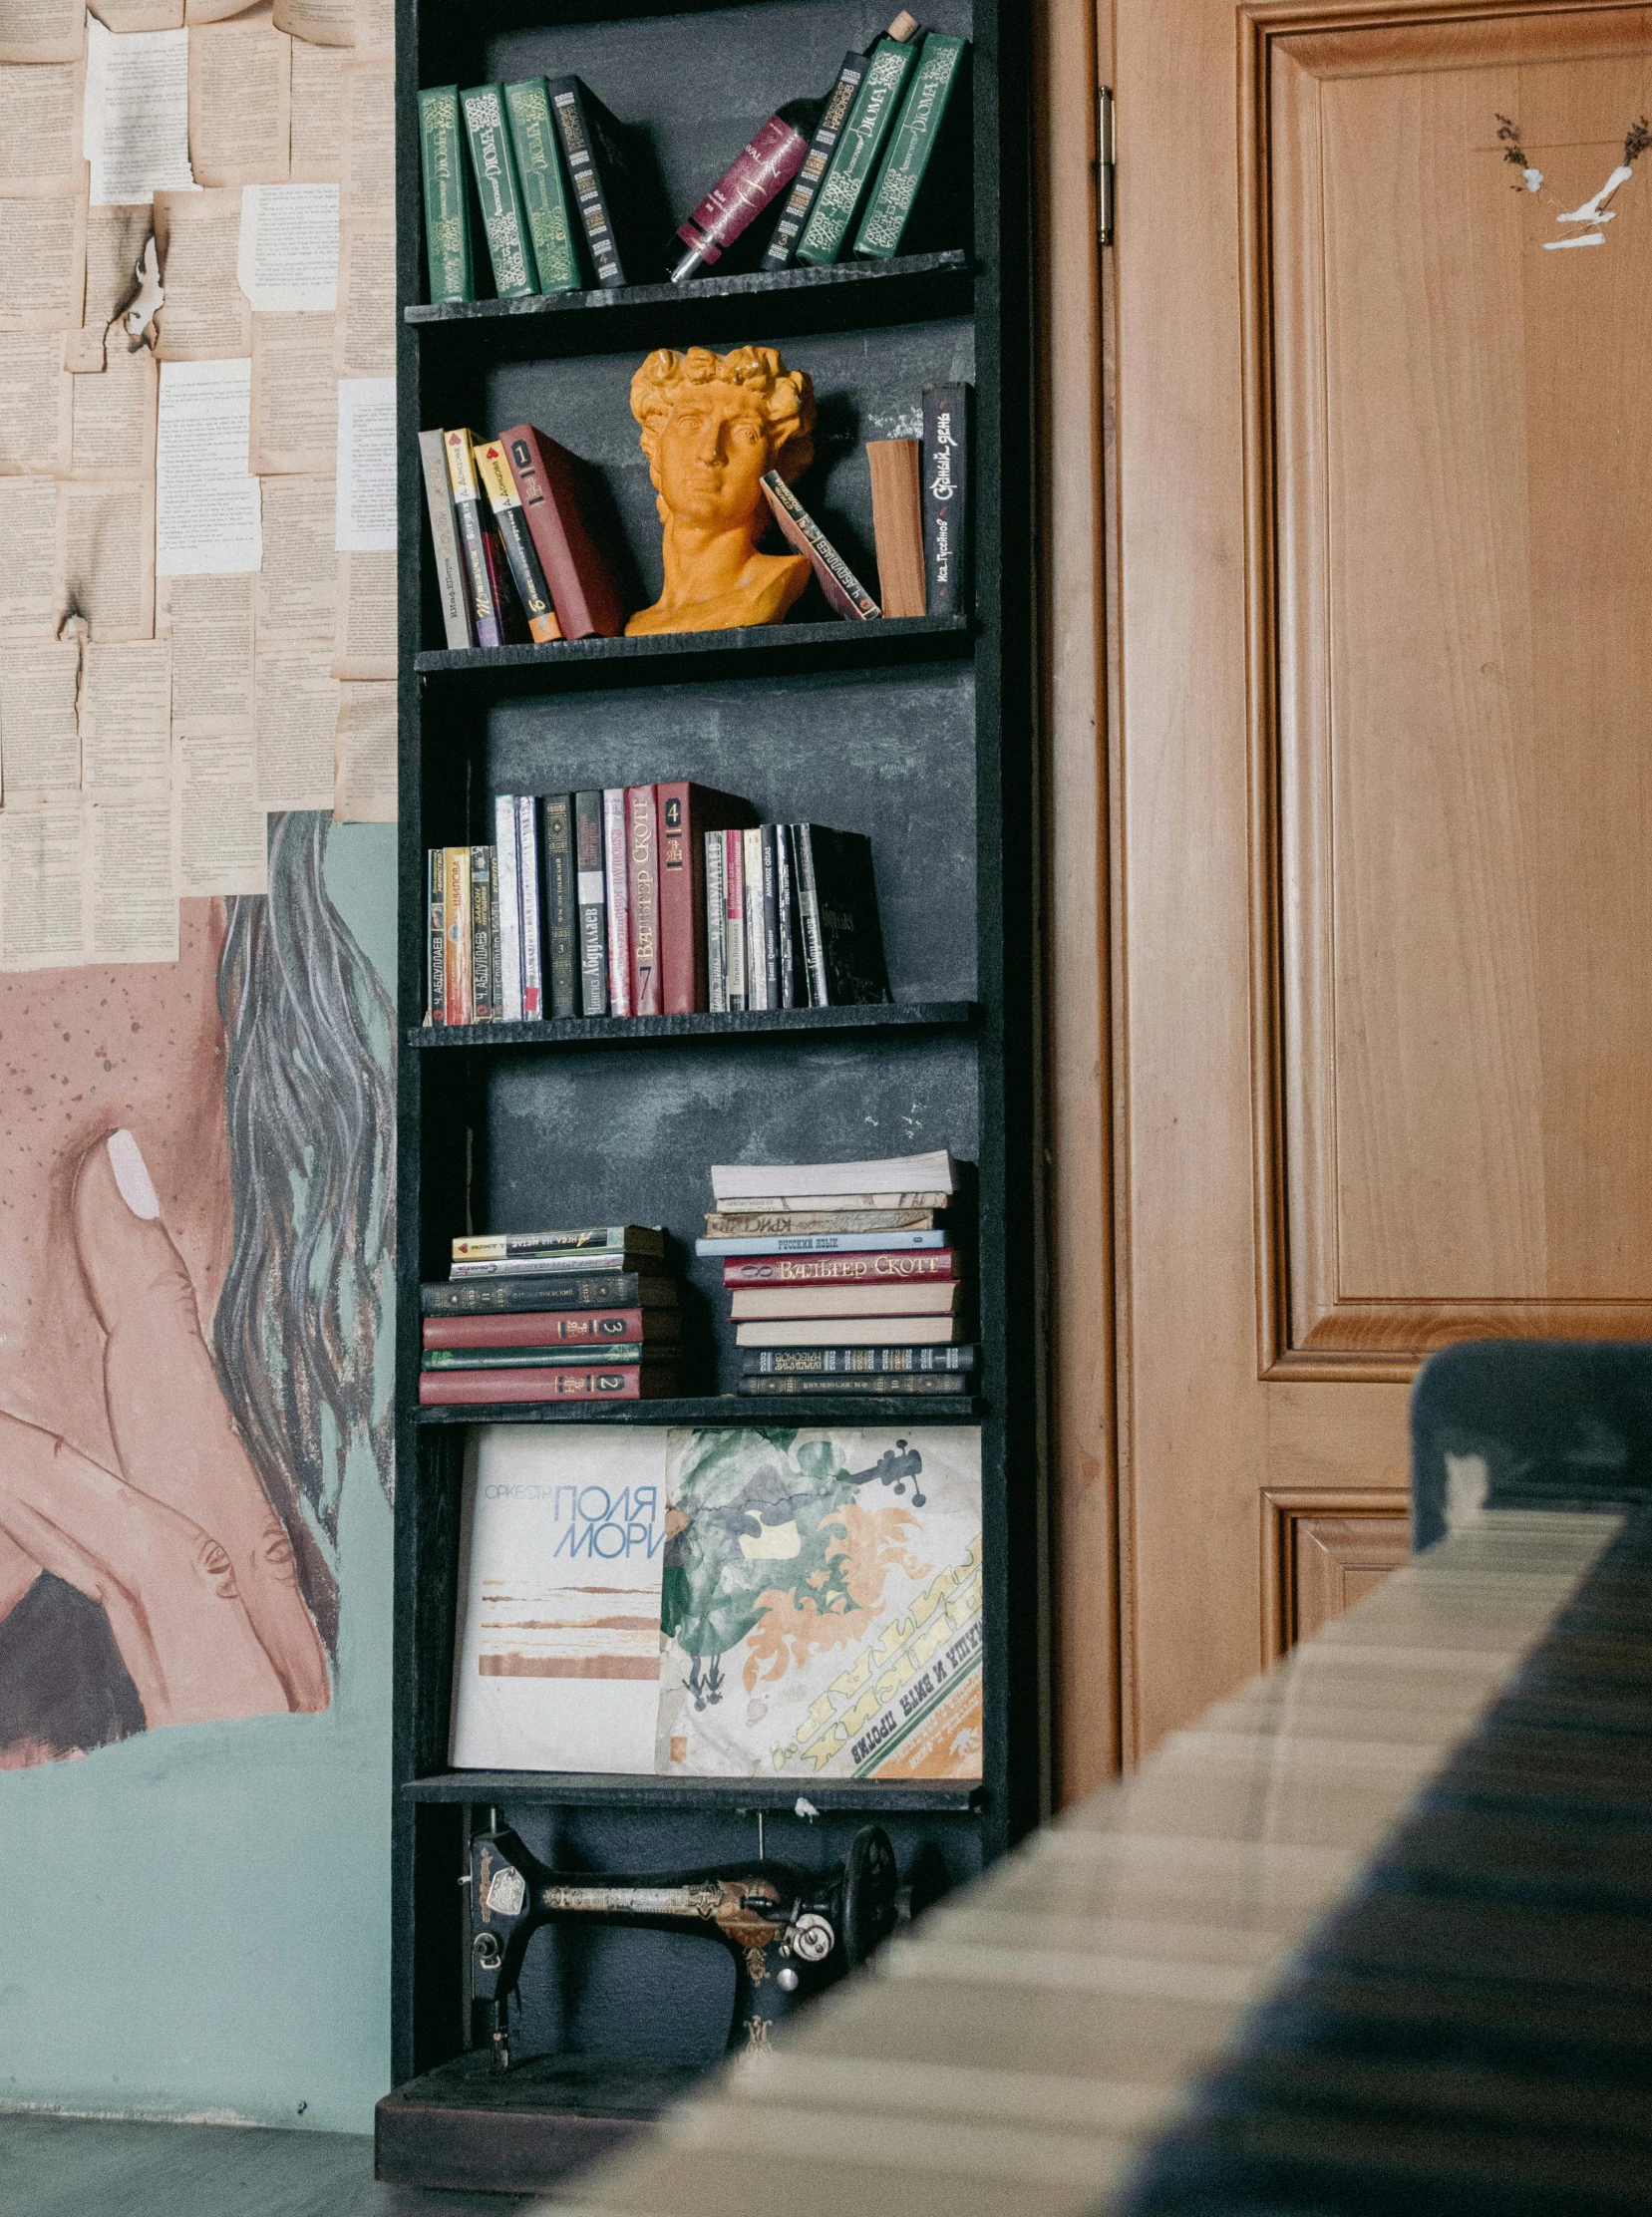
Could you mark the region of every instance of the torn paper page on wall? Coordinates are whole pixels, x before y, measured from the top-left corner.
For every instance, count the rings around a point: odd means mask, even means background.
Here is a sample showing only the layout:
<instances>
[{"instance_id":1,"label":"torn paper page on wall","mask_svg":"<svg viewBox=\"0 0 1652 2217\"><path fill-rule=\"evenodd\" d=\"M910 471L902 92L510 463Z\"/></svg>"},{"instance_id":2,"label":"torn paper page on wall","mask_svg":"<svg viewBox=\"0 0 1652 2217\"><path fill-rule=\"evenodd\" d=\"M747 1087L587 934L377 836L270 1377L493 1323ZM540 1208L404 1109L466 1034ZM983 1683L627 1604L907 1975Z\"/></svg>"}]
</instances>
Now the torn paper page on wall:
<instances>
[{"instance_id":1,"label":"torn paper page on wall","mask_svg":"<svg viewBox=\"0 0 1652 2217\"><path fill-rule=\"evenodd\" d=\"M272 27L267 6L221 24L202 26L191 33L189 55L189 147L195 178L202 185L225 185L258 179L277 180L287 176L290 135L290 41Z\"/></svg>"},{"instance_id":2,"label":"torn paper page on wall","mask_svg":"<svg viewBox=\"0 0 1652 2217\"><path fill-rule=\"evenodd\" d=\"M156 569L161 576L256 571L262 558L258 482L247 469L251 371L250 360L162 364L158 444Z\"/></svg>"},{"instance_id":3,"label":"torn paper page on wall","mask_svg":"<svg viewBox=\"0 0 1652 2217\"><path fill-rule=\"evenodd\" d=\"M337 390L337 500L336 547L342 552L394 552L396 540L396 381L392 378L338 381Z\"/></svg>"},{"instance_id":4,"label":"torn paper page on wall","mask_svg":"<svg viewBox=\"0 0 1652 2217\"><path fill-rule=\"evenodd\" d=\"M395 822L398 810L397 772L397 687L393 684L344 684L341 689L335 749L334 821Z\"/></svg>"},{"instance_id":5,"label":"torn paper page on wall","mask_svg":"<svg viewBox=\"0 0 1652 2217\"><path fill-rule=\"evenodd\" d=\"M149 641L87 645L83 651L80 703L81 780L83 792L101 798L167 798L170 781L171 645L165 636Z\"/></svg>"},{"instance_id":6,"label":"torn paper page on wall","mask_svg":"<svg viewBox=\"0 0 1652 2217\"><path fill-rule=\"evenodd\" d=\"M95 207L151 201L157 191L187 189L194 181L188 155L188 30L115 36L94 20L87 25L86 93L83 150L91 167L91 201Z\"/></svg>"},{"instance_id":7,"label":"torn paper page on wall","mask_svg":"<svg viewBox=\"0 0 1652 2217\"><path fill-rule=\"evenodd\" d=\"M336 381L333 371L334 320L331 314L254 314L252 361L250 437L251 468L258 474L324 474L333 464L336 439Z\"/></svg>"},{"instance_id":8,"label":"torn paper page on wall","mask_svg":"<svg viewBox=\"0 0 1652 2217\"><path fill-rule=\"evenodd\" d=\"M236 277L255 312L333 312L338 305L340 267L339 187L326 183L244 185L242 193Z\"/></svg>"},{"instance_id":9,"label":"torn paper page on wall","mask_svg":"<svg viewBox=\"0 0 1652 2217\"><path fill-rule=\"evenodd\" d=\"M163 361L213 361L250 354L251 309L235 278L240 219L239 186L185 195L158 194L155 203L155 228L166 298L157 318L158 354Z\"/></svg>"},{"instance_id":10,"label":"torn paper page on wall","mask_svg":"<svg viewBox=\"0 0 1652 2217\"><path fill-rule=\"evenodd\" d=\"M53 642L30 646L13 646L0 651L0 791L7 808L20 802L75 794L81 785L81 750L77 714L81 651L75 642Z\"/></svg>"}]
</instances>

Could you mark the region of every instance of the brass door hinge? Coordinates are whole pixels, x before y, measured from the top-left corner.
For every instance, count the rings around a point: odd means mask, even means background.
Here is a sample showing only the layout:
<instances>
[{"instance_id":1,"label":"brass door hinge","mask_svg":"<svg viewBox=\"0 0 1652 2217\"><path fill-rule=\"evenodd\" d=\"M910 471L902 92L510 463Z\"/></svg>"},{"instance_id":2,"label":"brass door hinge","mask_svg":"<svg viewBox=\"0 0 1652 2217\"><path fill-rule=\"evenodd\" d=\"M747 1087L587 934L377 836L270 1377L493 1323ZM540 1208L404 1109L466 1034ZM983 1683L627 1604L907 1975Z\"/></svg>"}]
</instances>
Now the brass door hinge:
<instances>
[{"instance_id":1,"label":"brass door hinge","mask_svg":"<svg viewBox=\"0 0 1652 2217\"><path fill-rule=\"evenodd\" d=\"M1097 89L1097 224L1099 245L1105 246L1113 244L1115 213L1115 105L1111 88L1101 87Z\"/></svg>"}]
</instances>

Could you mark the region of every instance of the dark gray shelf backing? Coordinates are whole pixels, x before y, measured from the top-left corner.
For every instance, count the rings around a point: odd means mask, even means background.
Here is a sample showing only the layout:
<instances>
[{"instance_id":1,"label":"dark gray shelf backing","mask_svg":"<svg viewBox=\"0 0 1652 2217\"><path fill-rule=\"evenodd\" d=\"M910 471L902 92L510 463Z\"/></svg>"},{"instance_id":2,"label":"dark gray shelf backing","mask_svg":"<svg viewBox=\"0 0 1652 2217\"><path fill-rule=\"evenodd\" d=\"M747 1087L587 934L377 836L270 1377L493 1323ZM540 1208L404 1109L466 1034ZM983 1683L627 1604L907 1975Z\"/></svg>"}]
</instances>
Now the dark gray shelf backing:
<instances>
[{"instance_id":1,"label":"dark gray shelf backing","mask_svg":"<svg viewBox=\"0 0 1652 2217\"><path fill-rule=\"evenodd\" d=\"M960 248L940 252L778 271L707 275L685 285L635 285L620 289L411 306L406 320L463 360L468 350L486 351L489 356L583 356L608 350L623 340L645 351L663 345L740 344L758 323L772 340L967 315L973 287L971 256Z\"/></svg>"},{"instance_id":2,"label":"dark gray shelf backing","mask_svg":"<svg viewBox=\"0 0 1652 2217\"><path fill-rule=\"evenodd\" d=\"M901 1030L966 1029L976 1021L976 1004L960 1001L667 1016L623 1019L599 1018L413 1029L406 1034L406 1045L418 1051L502 1050L513 1047L546 1052L615 1048L671 1042L693 1044L777 1035L805 1042L817 1036L836 1037L859 1032L881 1035Z\"/></svg>"},{"instance_id":3,"label":"dark gray shelf backing","mask_svg":"<svg viewBox=\"0 0 1652 2217\"><path fill-rule=\"evenodd\" d=\"M884 1428L976 1425L988 1406L981 1396L815 1395L775 1397L739 1396L731 1392L642 1402L592 1405L498 1405L419 1408L416 1414L420 1425L451 1427L488 1424L581 1425L629 1425L794 1427L811 1425L875 1425Z\"/></svg>"},{"instance_id":4,"label":"dark gray shelf backing","mask_svg":"<svg viewBox=\"0 0 1652 2217\"><path fill-rule=\"evenodd\" d=\"M821 1039L802 1052L791 1039L708 1043L691 1058L672 1045L640 1048L624 1058L598 1052L545 1057L523 1052L490 1059L485 1118L476 1128L472 1169L475 1221L495 1231L524 1231L544 1221L551 1196L565 1196L570 1221L664 1224L684 1286L684 1384L688 1391L732 1391L739 1372L720 1259L694 1257L691 1246L713 1204L709 1166L723 1160L812 1161L914 1152L947 1146L960 1161L973 1161L976 1147L976 1056L973 1038L942 1032L868 1041ZM453 1236L463 1231L464 1190L458 1178L427 1214L426 1276L446 1275Z\"/></svg>"},{"instance_id":5,"label":"dark gray shelf backing","mask_svg":"<svg viewBox=\"0 0 1652 2217\"><path fill-rule=\"evenodd\" d=\"M547 697L583 689L649 686L736 676L744 682L902 663L955 660L969 655L973 628L967 618L924 618L801 621L726 631L562 642L548 646L517 644L496 649L422 652L414 663L421 678L441 680L448 700L526 696Z\"/></svg>"},{"instance_id":6,"label":"dark gray shelf backing","mask_svg":"<svg viewBox=\"0 0 1652 2217\"><path fill-rule=\"evenodd\" d=\"M563 1807L716 1810L740 1814L765 1813L766 1829L773 1817L797 1815L796 1803L804 1798L822 1815L941 1812L969 1813L981 1802L982 1786L963 1781L928 1784L842 1779L669 1777L535 1772L449 1771L405 1782L400 1791L406 1801L483 1807L511 1803Z\"/></svg>"}]
</instances>

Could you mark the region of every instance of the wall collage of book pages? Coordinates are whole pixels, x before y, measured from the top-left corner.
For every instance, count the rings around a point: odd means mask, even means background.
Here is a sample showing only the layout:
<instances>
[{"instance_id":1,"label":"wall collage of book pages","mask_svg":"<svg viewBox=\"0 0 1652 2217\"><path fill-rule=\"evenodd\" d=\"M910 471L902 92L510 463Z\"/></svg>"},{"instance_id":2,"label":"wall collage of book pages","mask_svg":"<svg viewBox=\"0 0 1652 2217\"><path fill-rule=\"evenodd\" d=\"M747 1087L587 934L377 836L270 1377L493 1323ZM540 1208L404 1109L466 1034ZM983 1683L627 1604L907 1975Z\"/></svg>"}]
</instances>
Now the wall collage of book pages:
<instances>
[{"instance_id":1,"label":"wall collage of book pages","mask_svg":"<svg viewBox=\"0 0 1652 2217\"><path fill-rule=\"evenodd\" d=\"M268 813L328 809L338 821L394 820L396 665L393 0L0 0L0 232L7 244L0 331L0 971L177 959L179 899L265 890Z\"/></svg>"}]
</instances>

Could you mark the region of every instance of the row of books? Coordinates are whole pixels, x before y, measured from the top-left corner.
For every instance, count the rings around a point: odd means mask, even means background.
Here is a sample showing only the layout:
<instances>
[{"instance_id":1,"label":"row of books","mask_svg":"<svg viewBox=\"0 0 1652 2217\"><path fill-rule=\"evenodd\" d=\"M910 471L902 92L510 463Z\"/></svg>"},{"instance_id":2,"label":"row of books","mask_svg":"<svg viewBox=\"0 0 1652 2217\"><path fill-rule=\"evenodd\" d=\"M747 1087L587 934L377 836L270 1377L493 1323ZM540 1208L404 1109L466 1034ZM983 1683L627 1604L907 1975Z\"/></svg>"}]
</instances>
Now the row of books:
<instances>
[{"instance_id":1,"label":"row of books","mask_svg":"<svg viewBox=\"0 0 1652 2217\"><path fill-rule=\"evenodd\" d=\"M710 267L830 265L849 253L878 260L935 243L965 242L968 41L923 28L904 10L869 48L847 53L826 96L788 102L767 121L666 242L670 219L651 190L652 163L638 128L622 124L578 76L427 89L419 94L429 292L436 303L474 299L473 205L479 217L497 298L688 279Z\"/></svg>"},{"instance_id":2,"label":"row of books","mask_svg":"<svg viewBox=\"0 0 1652 2217\"><path fill-rule=\"evenodd\" d=\"M958 1183L950 1154L942 1151L919 1156L808 1165L721 1165L711 1170L716 1207L696 1248L700 1256L720 1258L741 1360L740 1393L760 1397L795 1397L824 1391L935 1397L971 1390L977 1357L963 1323L965 1287L944 1218Z\"/></svg>"},{"instance_id":3,"label":"row of books","mask_svg":"<svg viewBox=\"0 0 1652 2217\"><path fill-rule=\"evenodd\" d=\"M431 849L428 855L428 1022L431 1026L857 1005L890 1002L869 838L805 822L759 824L752 805L734 795L682 781L558 794L496 796L494 843Z\"/></svg>"},{"instance_id":4,"label":"row of books","mask_svg":"<svg viewBox=\"0 0 1652 2217\"><path fill-rule=\"evenodd\" d=\"M480 441L468 427L420 433L424 484L447 645L453 649L618 636L629 614L593 474L579 459L534 426L523 424ZM885 440L867 443L880 601L873 596L778 471L764 476L764 492L782 536L809 559L827 605L846 620L958 614L967 606L970 531L968 467L971 388L947 384L922 392L922 440Z\"/></svg>"},{"instance_id":5,"label":"row of books","mask_svg":"<svg viewBox=\"0 0 1652 2217\"><path fill-rule=\"evenodd\" d=\"M664 1232L657 1226L621 1226L456 1237L450 1279L422 1287L421 1406L636 1401L672 1397L679 1389L680 1316L677 1285L666 1273Z\"/></svg>"}]
</instances>

